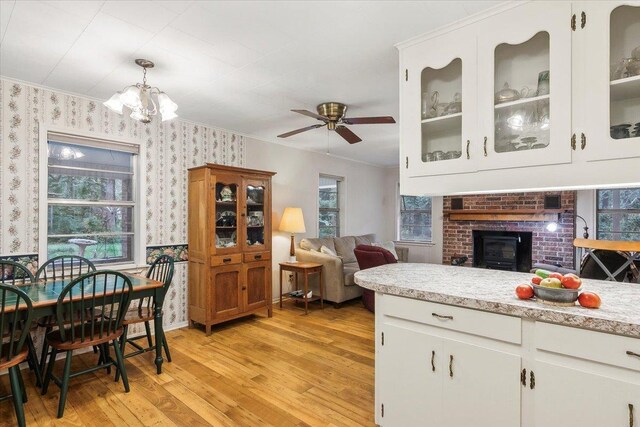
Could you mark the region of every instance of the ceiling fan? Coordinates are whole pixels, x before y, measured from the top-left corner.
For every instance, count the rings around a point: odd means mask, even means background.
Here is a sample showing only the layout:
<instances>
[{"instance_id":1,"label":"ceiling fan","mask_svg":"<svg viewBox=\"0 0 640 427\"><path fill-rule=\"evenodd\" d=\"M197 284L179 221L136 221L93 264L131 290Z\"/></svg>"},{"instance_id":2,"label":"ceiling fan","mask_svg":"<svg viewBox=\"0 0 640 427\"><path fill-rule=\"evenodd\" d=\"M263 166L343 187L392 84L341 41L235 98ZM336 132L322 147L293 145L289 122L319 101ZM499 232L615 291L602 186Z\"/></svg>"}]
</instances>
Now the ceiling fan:
<instances>
[{"instance_id":1,"label":"ceiling fan","mask_svg":"<svg viewBox=\"0 0 640 427\"><path fill-rule=\"evenodd\" d=\"M310 130L322 127L327 126L329 130L333 130L349 143L352 144L362 141L359 137L344 125L396 123L392 116L372 117L366 117L348 118L344 117L347 109L347 105L336 102L328 102L317 105L317 114L307 110L291 110L291 111L311 117L323 122L323 124L317 124L288 132L277 136L280 138L285 138Z\"/></svg>"}]
</instances>

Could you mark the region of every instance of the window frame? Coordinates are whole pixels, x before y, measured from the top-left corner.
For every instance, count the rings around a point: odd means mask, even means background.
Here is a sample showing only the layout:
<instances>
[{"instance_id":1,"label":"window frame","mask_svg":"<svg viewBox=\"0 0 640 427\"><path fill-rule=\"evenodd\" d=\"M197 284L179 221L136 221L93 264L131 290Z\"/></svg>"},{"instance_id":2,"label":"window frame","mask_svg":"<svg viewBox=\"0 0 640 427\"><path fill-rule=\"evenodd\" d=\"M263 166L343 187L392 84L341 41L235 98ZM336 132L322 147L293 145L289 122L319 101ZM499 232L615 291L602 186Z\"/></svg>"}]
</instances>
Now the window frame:
<instances>
[{"instance_id":1,"label":"window frame","mask_svg":"<svg viewBox=\"0 0 640 427\"><path fill-rule=\"evenodd\" d=\"M625 209L621 208L617 209L600 209L600 191L617 191L633 189L640 189L636 187L617 187L615 188L600 188L595 190L595 214L594 218L595 230L595 238L599 240L600 227L599 214L604 213L609 213L614 214L619 213L636 214L640 215L640 209ZM640 232L628 232L614 231L612 232L606 232L609 233L617 234L628 233L637 234L640 239Z\"/></svg>"},{"instance_id":2,"label":"window frame","mask_svg":"<svg viewBox=\"0 0 640 427\"><path fill-rule=\"evenodd\" d=\"M142 267L146 265L146 248L147 234L144 226L143 215L146 210L146 201L143 196L143 184L147 178L140 172L145 169L141 167L146 160L146 146L139 141L113 135L52 126L41 126L39 134L39 164L38 168L39 184L38 233L39 241L38 246L39 264L43 264L48 258L48 212L49 208L48 187L48 148L49 134L53 133L81 139L102 140L116 144L131 145L136 146L138 154L134 155L133 164L133 173L134 179L132 191L133 209L132 225L133 229L133 242L132 247L133 259L129 261L103 263L99 265L119 270L123 270ZM114 202L110 204L119 205L123 202Z\"/></svg>"},{"instance_id":3,"label":"window frame","mask_svg":"<svg viewBox=\"0 0 640 427\"><path fill-rule=\"evenodd\" d=\"M320 173L319 176L317 188L317 201L318 205L316 226L317 224L317 235L320 239L320 217L322 213L337 213L337 219L335 228L336 232L335 236L331 237L340 237L343 230L343 220L341 211L343 210L343 192L344 178L342 177ZM320 180L324 178L334 180L336 181L336 190L337 208L322 208L320 205L320 200L319 196L320 190Z\"/></svg>"},{"instance_id":4,"label":"window frame","mask_svg":"<svg viewBox=\"0 0 640 427\"><path fill-rule=\"evenodd\" d=\"M434 229L433 224L433 197L429 196L422 196L402 195L399 190L399 186L398 185L397 197L396 216L397 214L396 229L396 237L398 242L405 243L420 245L421 244L434 244L433 233ZM401 233L402 227L402 212L428 212L425 210L402 210L403 202L403 197L431 197L431 208L429 213L431 218L431 222L430 226L431 232L431 240L410 240L402 239Z\"/></svg>"}]
</instances>

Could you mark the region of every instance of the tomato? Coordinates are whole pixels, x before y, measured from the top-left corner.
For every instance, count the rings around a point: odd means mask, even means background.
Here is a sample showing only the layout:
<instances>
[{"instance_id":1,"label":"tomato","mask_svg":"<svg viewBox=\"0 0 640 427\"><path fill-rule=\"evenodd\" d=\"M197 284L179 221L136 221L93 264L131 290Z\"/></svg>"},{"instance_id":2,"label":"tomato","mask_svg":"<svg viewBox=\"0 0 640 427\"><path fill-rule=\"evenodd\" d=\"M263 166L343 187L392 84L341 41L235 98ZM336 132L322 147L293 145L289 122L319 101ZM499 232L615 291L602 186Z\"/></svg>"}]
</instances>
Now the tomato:
<instances>
[{"instance_id":1,"label":"tomato","mask_svg":"<svg viewBox=\"0 0 640 427\"><path fill-rule=\"evenodd\" d=\"M553 272L547 277L551 278L555 278L561 280L562 280L563 276L561 273L556 272Z\"/></svg>"},{"instance_id":2,"label":"tomato","mask_svg":"<svg viewBox=\"0 0 640 427\"><path fill-rule=\"evenodd\" d=\"M599 308L601 305L601 299L596 293L590 292L583 292L578 296L578 301L582 307L589 308Z\"/></svg>"},{"instance_id":3,"label":"tomato","mask_svg":"<svg viewBox=\"0 0 640 427\"><path fill-rule=\"evenodd\" d=\"M582 285L582 281L581 280L577 275L570 273L568 273L563 276L561 280L562 285L564 288L573 289L578 289Z\"/></svg>"},{"instance_id":4,"label":"tomato","mask_svg":"<svg viewBox=\"0 0 640 427\"><path fill-rule=\"evenodd\" d=\"M540 283L543 279L542 277L535 275L531 280L532 283L536 285L540 285Z\"/></svg>"},{"instance_id":5,"label":"tomato","mask_svg":"<svg viewBox=\"0 0 640 427\"><path fill-rule=\"evenodd\" d=\"M521 284L517 286L516 290L516 294L519 299L529 299L533 297L534 295L533 287L531 285L527 284Z\"/></svg>"}]
</instances>

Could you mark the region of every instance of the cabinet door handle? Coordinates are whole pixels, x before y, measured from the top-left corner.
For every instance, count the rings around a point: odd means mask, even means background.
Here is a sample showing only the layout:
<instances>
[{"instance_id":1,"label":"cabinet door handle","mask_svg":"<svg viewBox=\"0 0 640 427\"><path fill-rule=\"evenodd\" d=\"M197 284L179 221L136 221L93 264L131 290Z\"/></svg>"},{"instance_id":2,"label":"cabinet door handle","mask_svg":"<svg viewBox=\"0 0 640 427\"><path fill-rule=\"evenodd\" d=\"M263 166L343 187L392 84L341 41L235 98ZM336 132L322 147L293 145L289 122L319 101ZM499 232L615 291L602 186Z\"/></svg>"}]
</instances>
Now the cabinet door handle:
<instances>
[{"instance_id":1,"label":"cabinet door handle","mask_svg":"<svg viewBox=\"0 0 640 427\"><path fill-rule=\"evenodd\" d=\"M535 387L535 375L533 371L530 371L530 389L532 389L532 391Z\"/></svg>"},{"instance_id":2,"label":"cabinet door handle","mask_svg":"<svg viewBox=\"0 0 640 427\"><path fill-rule=\"evenodd\" d=\"M248 287L244 286L243 285L242 290L246 290L247 288Z\"/></svg>"},{"instance_id":3,"label":"cabinet door handle","mask_svg":"<svg viewBox=\"0 0 640 427\"><path fill-rule=\"evenodd\" d=\"M440 315L436 313L432 313L432 316L440 319L447 320L453 320L453 316L447 315Z\"/></svg>"},{"instance_id":4,"label":"cabinet door handle","mask_svg":"<svg viewBox=\"0 0 640 427\"><path fill-rule=\"evenodd\" d=\"M484 156L487 157L487 138L485 135L484 140L483 146L484 148Z\"/></svg>"},{"instance_id":5,"label":"cabinet door handle","mask_svg":"<svg viewBox=\"0 0 640 427\"><path fill-rule=\"evenodd\" d=\"M232 259L230 258L224 258L223 261L224 263L228 263L232 261Z\"/></svg>"},{"instance_id":6,"label":"cabinet door handle","mask_svg":"<svg viewBox=\"0 0 640 427\"><path fill-rule=\"evenodd\" d=\"M586 25L586 14L583 10L581 13L581 28L584 29Z\"/></svg>"},{"instance_id":7,"label":"cabinet door handle","mask_svg":"<svg viewBox=\"0 0 640 427\"><path fill-rule=\"evenodd\" d=\"M587 142L587 141L586 137L584 133L581 133L581 150L584 150L586 146Z\"/></svg>"},{"instance_id":8,"label":"cabinet door handle","mask_svg":"<svg viewBox=\"0 0 640 427\"><path fill-rule=\"evenodd\" d=\"M629 412L629 427L634 427L634 405L632 404L628 404Z\"/></svg>"},{"instance_id":9,"label":"cabinet door handle","mask_svg":"<svg viewBox=\"0 0 640 427\"><path fill-rule=\"evenodd\" d=\"M632 351L626 351L626 353L627 355L636 357L640 358L640 354L638 353L636 353Z\"/></svg>"},{"instance_id":10,"label":"cabinet door handle","mask_svg":"<svg viewBox=\"0 0 640 427\"><path fill-rule=\"evenodd\" d=\"M467 159L470 159L470 140L467 140L466 149L466 155Z\"/></svg>"},{"instance_id":11,"label":"cabinet door handle","mask_svg":"<svg viewBox=\"0 0 640 427\"><path fill-rule=\"evenodd\" d=\"M432 351L431 360L432 372L435 372L435 360L434 362L435 356L435 351Z\"/></svg>"},{"instance_id":12,"label":"cabinet door handle","mask_svg":"<svg viewBox=\"0 0 640 427\"><path fill-rule=\"evenodd\" d=\"M571 27L572 31L575 31L576 29L576 16L574 13L571 18Z\"/></svg>"},{"instance_id":13,"label":"cabinet door handle","mask_svg":"<svg viewBox=\"0 0 640 427\"><path fill-rule=\"evenodd\" d=\"M255 255L254 258L256 260L258 260L262 258L262 255Z\"/></svg>"},{"instance_id":14,"label":"cabinet door handle","mask_svg":"<svg viewBox=\"0 0 640 427\"><path fill-rule=\"evenodd\" d=\"M571 147L574 152L576 149L576 134L574 133L571 138Z\"/></svg>"},{"instance_id":15,"label":"cabinet door handle","mask_svg":"<svg viewBox=\"0 0 640 427\"><path fill-rule=\"evenodd\" d=\"M449 370L450 378L453 378L453 363L454 357L455 356L451 355L450 356Z\"/></svg>"},{"instance_id":16,"label":"cabinet door handle","mask_svg":"<svg viewBox=\"0 0 640 427\"><path fill-rule=\"evenodd\" d=\"M526 376L527 372L526 368L523 368L521 372L521 382L522 386L526 387Z\"/></svg>"}]
</instances>

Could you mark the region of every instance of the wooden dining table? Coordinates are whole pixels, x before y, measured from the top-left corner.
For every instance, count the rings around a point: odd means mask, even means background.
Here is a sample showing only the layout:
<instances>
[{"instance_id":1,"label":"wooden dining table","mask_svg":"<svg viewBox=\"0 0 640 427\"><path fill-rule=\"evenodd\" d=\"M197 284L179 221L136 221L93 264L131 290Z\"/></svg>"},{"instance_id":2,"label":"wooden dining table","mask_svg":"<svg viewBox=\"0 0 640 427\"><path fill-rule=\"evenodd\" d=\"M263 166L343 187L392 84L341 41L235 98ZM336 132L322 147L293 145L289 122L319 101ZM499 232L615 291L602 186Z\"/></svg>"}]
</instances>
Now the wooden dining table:
<instances>
[{"instance_id":1,"label":"wooden dining table","mask_svg":"<svg viewBox=\"0 0 640 427\"><path fill-rule=\"evenodd\" d=\"M122 273L128 277L132 284L133 290L131 301L146 297L153 297L155 302L154 309L154 321L155 349L156 353L155 362L158 374L161 374L163 361L162 352L164 333L163 335L162 309L164 297L163 286L163 282L158 281L142 276L126 273ZM55 316L59 296L66 285L77 277L70 278L44 281L44 280L33 283L28 283L17 286L28 295L33 304L33 315L34 319L49 316ZM104 295L109 296L113 294L107 289ZM19 309L27 308L23 304L17 308ZM103 295L103 289L101 289L99 294Z\"/></svg>"}]
</instances>

